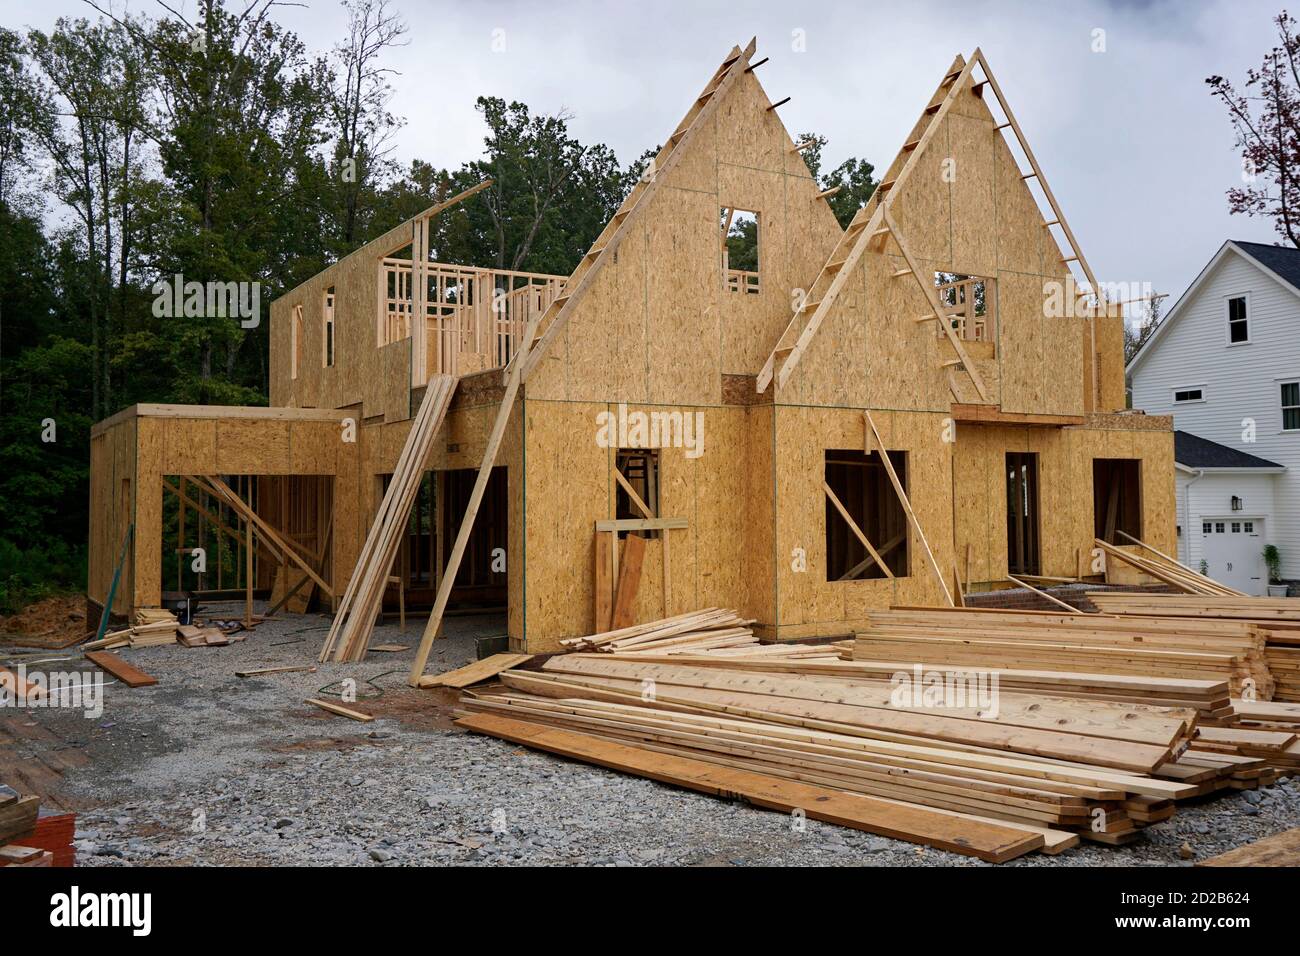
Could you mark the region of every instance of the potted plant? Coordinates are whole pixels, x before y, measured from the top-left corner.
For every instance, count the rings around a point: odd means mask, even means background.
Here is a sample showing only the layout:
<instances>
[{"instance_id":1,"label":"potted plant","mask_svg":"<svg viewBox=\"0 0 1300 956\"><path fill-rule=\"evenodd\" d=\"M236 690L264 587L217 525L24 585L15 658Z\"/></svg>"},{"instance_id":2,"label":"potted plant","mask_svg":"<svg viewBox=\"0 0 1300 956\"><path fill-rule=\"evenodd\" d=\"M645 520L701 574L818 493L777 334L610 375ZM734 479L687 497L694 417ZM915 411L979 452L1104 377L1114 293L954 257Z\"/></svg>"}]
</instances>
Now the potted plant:
<instances>
[{"instance_id":1,"label":"potted plant","mask_svg":"<svg viewBox=\"0 0 1300 956\"><path fill-rule=\"evenodd\" d=\"M1268 571L1269 580L1268 593L1270 597L1288 597L1288 585L1282 582L1280 569L1281 561L1280 552L1274 544L1267 544L1264 549L1262 555Z\"/></svg>"}]
</instances>

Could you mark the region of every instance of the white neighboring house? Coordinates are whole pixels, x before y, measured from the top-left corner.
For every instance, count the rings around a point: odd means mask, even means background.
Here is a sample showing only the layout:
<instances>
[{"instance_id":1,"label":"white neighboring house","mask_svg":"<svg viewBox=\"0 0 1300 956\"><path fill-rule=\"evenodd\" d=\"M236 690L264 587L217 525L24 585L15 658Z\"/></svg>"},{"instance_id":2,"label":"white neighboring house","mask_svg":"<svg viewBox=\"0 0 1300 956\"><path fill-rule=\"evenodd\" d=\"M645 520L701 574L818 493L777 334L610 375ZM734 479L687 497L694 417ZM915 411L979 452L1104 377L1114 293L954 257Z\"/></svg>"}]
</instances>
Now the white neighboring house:
<instances>
[{"instance_id":1,"label":"white neighboring house","mask_svg":"<svg viewBox=\"0 0 1300 956\"><path fill-rule=\"evenodd\" d=\"M1174 415L1180 560L1222 582L1248 593L1265 594L1268 582L1262 555L1265 544L1275 544L1281 555L1281 578L1300 582L1300 249L1229 240L1216 253L1128 366L1134 406L1151 414Z\"/></svg>"}]
</instances>

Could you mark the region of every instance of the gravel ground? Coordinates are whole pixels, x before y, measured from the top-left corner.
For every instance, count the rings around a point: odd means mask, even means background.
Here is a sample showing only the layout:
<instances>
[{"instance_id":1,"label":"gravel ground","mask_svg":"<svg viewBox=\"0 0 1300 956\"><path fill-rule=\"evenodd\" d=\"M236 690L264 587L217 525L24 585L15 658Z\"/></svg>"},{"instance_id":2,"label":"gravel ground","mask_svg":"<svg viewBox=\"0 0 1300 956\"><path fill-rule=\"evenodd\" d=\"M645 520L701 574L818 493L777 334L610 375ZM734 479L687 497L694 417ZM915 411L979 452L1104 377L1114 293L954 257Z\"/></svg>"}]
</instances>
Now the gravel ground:
<instances>
[{"instance_id":1,"label":"gravel ground","mask_svg":"<svg viewBox=\"0 0 1300 956\"><path fill-rule=\"evenodd\" d=\"M445 864L982 866L977 860L812 821L797 829L790 817L679 790L455 730L451 726L452 691L412 691L403 680L413 652L371 655L364 664L323 664L317 672L237 679L235 669L313 663L329 619L291 615L262 624L245 642L218 648L155 647L124 651L123 656L160 680L148 688L106 687L103 715L89 720L78 711L35 709L30 719L91 756L87 766L66 771L60 796L77 807L80 865L428 865ZM1259 791L1235 793L1180 807L1173 819L1148 828L1144 840L1123 849L1086 844L1057 858L1033 853L1007 865L1191 865L1179 856L1185 842L1200 859L1300 825L1299 777ZM384 693L357 705L380 718L368 724L333 716L303 703L323 686L346 677L371 679ZM503 618L482 616L448 618L448 639L437 643L428 669L435 673L473 660L475 637L503 633ZM418 643L418 624L402 635L394 624L377 629L372 643ZM19 743L19 756L34 756L34 745Z\"/></svg>"}]
</instances>

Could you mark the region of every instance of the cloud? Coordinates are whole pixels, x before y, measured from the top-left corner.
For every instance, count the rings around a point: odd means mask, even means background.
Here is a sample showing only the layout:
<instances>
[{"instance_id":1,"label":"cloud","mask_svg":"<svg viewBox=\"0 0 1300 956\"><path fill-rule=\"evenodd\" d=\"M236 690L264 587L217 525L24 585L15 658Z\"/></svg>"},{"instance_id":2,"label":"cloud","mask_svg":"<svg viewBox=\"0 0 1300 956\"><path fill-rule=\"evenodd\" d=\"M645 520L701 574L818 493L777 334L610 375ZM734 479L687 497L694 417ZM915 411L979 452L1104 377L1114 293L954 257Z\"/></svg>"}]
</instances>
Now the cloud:
<instances>
[{"instance_id":1,"label":"cloud","mask_svg":"<svg viewBox=\"0 0 1300 956\"><path fill-rule=\"evenodd\" d=\"M832 166L851 154L887 166L954 55L982 47L1097 275L1105 281L1147 281L1177 297L1226 237L1273 241L1269 224L1228 215L1224 192L1240 179L1227 117L1202 82L1212 72L1238 78L1272 46L1276 1L1092 0L1070 4L973 0L879 5L856 2L550 2L403 3L396 4L411 27L408 45L392 52L394 109L408 121L396 140L396 157L404 163L418 157L440 166L455 166L480 154L484 129L472 102L481 93L521 100L539 113L571 112L571 128L582 140L608 143L625 164L669 135L729 47L757 34L760 56L772 57L758 74L772 98L793 97L779 112L792 133L814 130L830 138L824 161ZM344 33L346 19L340 5L316 1L305 8L281 7L278 18L316 50L325 50ZM93 16L93 10L75 0L49 0L38 8L17 0L0 0L0 23L48 28L57 15ZM791 49L794 30L805 31L806 53ZM1093 52L1094 30L1105 30L1106 52ZM504 52L492 52L493 30L505 42ZM130 9L157 14L155 7L133 3Z\"/></svg>"}]
</instances>

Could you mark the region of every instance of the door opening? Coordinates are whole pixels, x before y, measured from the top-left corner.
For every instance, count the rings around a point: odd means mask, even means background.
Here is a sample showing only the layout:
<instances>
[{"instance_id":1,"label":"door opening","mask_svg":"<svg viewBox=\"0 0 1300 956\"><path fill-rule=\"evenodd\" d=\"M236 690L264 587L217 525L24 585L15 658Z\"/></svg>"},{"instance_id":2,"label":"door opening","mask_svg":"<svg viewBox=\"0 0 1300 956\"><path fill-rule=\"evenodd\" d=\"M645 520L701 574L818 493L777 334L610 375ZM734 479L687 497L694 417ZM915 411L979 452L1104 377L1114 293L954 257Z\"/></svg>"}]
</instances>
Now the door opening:
<instances>
[{"instance_id":1,"label":"door opening","mask_svg":"<svg viewBox=\"0 0 1300 956\"><path fill-rule=\"evenodd\" d=\"M1006 456L1007 498L1008 572L1014 575L1039 575L1040 571L1037 453L1007 452Z\"/></svg>"}]
</instances>

